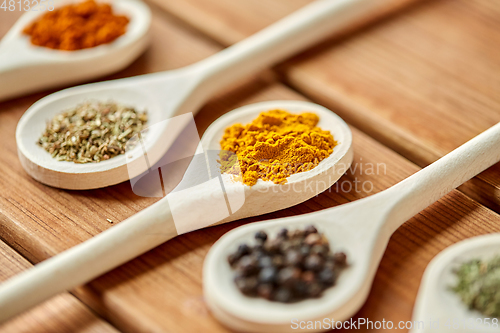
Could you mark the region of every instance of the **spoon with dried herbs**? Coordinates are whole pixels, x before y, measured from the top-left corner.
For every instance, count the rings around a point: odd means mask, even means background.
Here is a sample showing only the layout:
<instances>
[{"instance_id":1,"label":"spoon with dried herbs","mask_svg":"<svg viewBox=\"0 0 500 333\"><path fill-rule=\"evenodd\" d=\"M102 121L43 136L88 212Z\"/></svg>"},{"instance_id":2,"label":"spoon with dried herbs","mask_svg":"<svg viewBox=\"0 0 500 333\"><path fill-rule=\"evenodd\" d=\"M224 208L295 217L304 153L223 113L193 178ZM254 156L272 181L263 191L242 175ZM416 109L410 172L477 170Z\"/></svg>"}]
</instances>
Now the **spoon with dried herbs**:
<instances>
[{"instance_id":1,"label":"spoon with dried herbs","mask_svg":"<svg viewBox=\"0 0 500 333\"><path fill-rule=\"evenodd\" d=\"M204 294L209 307L217 318L232 329L248 332L282 332L293 331L291 324L292 319L297 318L308 321L321 321L325 318L333 318L337 321L346 320L359 310L367 298L376 270L392 234L401 224L455 188L500 160L500 122L422 170L388 189L366 198L336 207L312 213L268 221L248 224L235 229L222 236L211 249L205 260L203 272ZM331 244L343 250L349 259L349 267L340 274L334 287L325 289L321 297L306 299L292 303L281 303L261 298L249 297L240 292L235 284L232 269L227 259L243 243L250 243L256 232L262 231L269 235L277 235L282 228L292 229L303 228L312 223L326 238ZM435 317L431 311L428 316Z\"/></svg>"},{"instance_id":2,"label":"spoon with dried herbs","mask_svg":"<svg viewBox=\"0 0 500 333\"><path fill-rule=\"evenodd\" d=\"M494 233L464 240L447 248L437 255L429 264L423 276L417 297L413 313L413 321L424 321L427 325L412 330L412 333L441 332L461 332L465 333L490 332L498 332L500 328L500 234ZM429 325L430 317L433 324Z\"/></svg>"},{"instance_id":3,"label":"spoon with dried herbs","mask_svg":"<svg viewBox=\"0 0 500 333\"><path fill-rule=\"evenodd\" d=\"M201 105L216 92L242 78L274 64L335 33L342 32L360 22L396 7L393 0L319 0L311 3L296 12L250 37L206 59L186 67L169 71L110 81L95 83L63 90L45 97L31 106L19 121L16 133L18 152L21 163L28 174L44 184L67 189L92 189L116 184L130 179L146 171L163 157L190 119L173 123L167 120L183 115L197 112ZM129 153L95 163L77 163L56 160L36 144L47 122L59 113L72 109L89 100L104 102L111 101L140 110L147 110L149 132L139 145Z\"/></svg>"},{"instance_id":4,"label":"spoon with dried herbs","mask_svg":"<svg viewBox=\"0 0 500 333\"><path fill-rule=\"evenodd\" d=\"M500 318L500 255L498 254L493 258L488 260L474 259L462 264L455 272L458 278L458 282L452 289L461 299L464 304L471 310L475 310L480 312L485 316L489 318Z\"/></svg>"}]
</instances>

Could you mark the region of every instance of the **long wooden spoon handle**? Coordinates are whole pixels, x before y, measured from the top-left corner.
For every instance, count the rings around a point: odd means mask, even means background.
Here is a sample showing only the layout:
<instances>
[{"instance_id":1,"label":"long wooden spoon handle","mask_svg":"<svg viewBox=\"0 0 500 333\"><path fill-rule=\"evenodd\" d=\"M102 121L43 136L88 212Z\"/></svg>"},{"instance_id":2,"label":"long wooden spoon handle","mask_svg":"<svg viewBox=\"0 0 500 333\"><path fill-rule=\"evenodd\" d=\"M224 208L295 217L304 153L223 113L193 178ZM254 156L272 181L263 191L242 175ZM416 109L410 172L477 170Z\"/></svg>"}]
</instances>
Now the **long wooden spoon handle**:
<instances>
[{"instance_id":1,"label":"long wooden spoon handle","mask_svg":"<svg viewBox=\"0 0 500 333\"><path fill-rule=\"evenodd\" d=\"M246 39L194 65L205 73L204 81L207 85L208 95L218 90L237 80L264 68L271 66L320 41L336 33L342 32L362 22L398 7L411 0L318 0L308 5Z\"/></svg>"},{"instance_id":2,"label":"long wooden spoon handle","mask_svg":"<svg viewBox=\"0 0 500 333\"><path fill-rule=\"evenodd\" d=\"M0 322L4 322L10 318L44 301L57 294L81 285L138 256L176 236L177 233L168 204L164 199L94 237L76 246L40 263L0 285Z\"/></svg>"},{"instance_id":3,"label":"long wooden spoon handle","mask_svg":"<svg viewBox=\"0 0 500 333\"><path fill-rule=\"evenodd\" d=\"M391 222L393 231L407 220L454 189L491 166L500 161L500 123L498 123L435 162L390 189L393 193L395 198L392 209Z\"/></svg>"}]
</instances>

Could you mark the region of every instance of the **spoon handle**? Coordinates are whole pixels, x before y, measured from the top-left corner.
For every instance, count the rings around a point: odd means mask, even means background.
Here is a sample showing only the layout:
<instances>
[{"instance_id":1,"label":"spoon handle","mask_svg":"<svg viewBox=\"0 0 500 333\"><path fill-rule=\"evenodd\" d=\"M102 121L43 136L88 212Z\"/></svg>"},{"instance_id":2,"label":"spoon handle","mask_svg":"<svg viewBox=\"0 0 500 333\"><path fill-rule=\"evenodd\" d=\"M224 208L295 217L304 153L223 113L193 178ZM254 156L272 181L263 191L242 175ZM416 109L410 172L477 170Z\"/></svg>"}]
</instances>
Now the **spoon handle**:
<instances>
[{"instance_id":1,"label":"spoon handle","mask_svg":"<svg viewBox=\"0 0 500 333\"><path fill-rule=\"evenodd\" d=\"M216 91L239 79L260 70L273 65L329 36L346 30L369 19L399 7L410 0L318 0L308 5L246 39L192 66L204 73L203 80L206 84L207 94L211 94Z\"/></svg>"},{"instance_id":2,"label":"spoon handle","mask_svg":"<svg viewBox=\"0 0 500 333\"><path fill-rule=\"evenodd\" d=\"M175 237L177 233L168 204L164 199L120 223L84 242L36 265L32 268L14 277L0 285L0 323L58 294L83 284L97 277L151 249Z\"/></svg>"},{"instance_id":3,"label":"spoon handle","mask_svg":"<svg viewBox=\"0 0 500 333\"><path fill-rule=\"evenodd\" d=\"M404 222L468 180L500 161L500 123L497 124L485 131L425 168L391 188L393 200L390 217L387 222L393 231L399 227Z\"/></svg>"}]
</instances>

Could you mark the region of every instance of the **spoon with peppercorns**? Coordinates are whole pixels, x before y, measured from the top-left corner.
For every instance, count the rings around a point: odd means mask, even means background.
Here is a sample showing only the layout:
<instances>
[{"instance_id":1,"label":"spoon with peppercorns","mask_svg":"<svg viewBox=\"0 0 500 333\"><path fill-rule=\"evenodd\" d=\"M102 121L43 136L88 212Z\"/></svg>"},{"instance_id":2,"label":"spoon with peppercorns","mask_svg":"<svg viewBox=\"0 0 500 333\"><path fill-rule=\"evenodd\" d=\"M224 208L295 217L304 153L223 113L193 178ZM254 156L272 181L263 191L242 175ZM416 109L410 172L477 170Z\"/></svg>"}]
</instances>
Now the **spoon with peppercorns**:
<instances>
[{"instance_id":1,"label":"spoon with peppercorns","mask_svg":"<svg viewBox=\"0 0 500 333\"><path fill-rule=\"evenodd\" d=\"M401 224L455 188L500 160L500 127L499 123L432 164L394 186L375 195L336 207L303 215L250 224L234 229L220 238L211 249L205 260L203 272L204 295L213 313L221 322L234 329L247 332L287 332L303 328L299 323L320 321L322 326L311 331L322 331L335 327L335 322L340 323L355 314L367 298L376 270L392 234Z\"/></svg>"},{"instance_id":2,"label":"spoon with peppercorns","mask_svg":"<svg viewBox=\"0 0 500 333\"><path fill-rule=\"evenodd\" d=\"M147 5L137 0L115 0L111 3L102 3L90 1L71 0L71 1L33 1L18 1L13 5L16 11L21 9L26 11L0 41L0 101L36 91L83 82L119 71L129 65L145 50L149 43L148 34L151 23L151 14ZM72 44L68 45L69 38L64 41L57 40L55 36L74 36L84 33L85 23L89 32L96 28L100 30L86 39L87 43L83 45L83 38L71 37ZM78 3L71 13L77 18L73 21L67 16L60 15L59 8L70 6ZM123 34L108 30L118 25L112 18L126 22ZM41 22L35 31L40 34L30 38L29 34L33 34L32 27L47 16L46 22ZM54 30L70 25L64 32ZM94 12L96 19L91 22ZM66 14L71 11L64 8ZM112 41L110 35L114 35Z\"/></svg>"}]
</instances>

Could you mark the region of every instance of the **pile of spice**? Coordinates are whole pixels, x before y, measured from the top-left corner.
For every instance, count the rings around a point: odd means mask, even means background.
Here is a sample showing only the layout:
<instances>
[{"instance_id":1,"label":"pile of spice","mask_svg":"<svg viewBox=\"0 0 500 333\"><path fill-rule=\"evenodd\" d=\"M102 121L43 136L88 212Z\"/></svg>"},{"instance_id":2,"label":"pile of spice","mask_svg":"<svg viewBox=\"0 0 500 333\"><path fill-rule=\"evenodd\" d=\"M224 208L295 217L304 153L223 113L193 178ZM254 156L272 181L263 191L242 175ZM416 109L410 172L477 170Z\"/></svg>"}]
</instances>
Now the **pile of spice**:
<instances>
[{"instance_id":1,"label":"pile of spice","mask_svg":"<svg viewBox=\"0 0 500 333\"><path fill-rule=\"evenodd\" d=\"M243 125L238 123L226 128L225 132L221 141L221 171L232 174L241 175L243 183L252 186L260 179L280 184L286 183L286 178L293 174L310 170L316 166L324 159L330 155L337 144L329 131L322 130L316 126L319 120L318 116L312 113L292 114L283 110L272 110L262 113L249 124ZM224 169L225 164L233 167ZM238 159L237 164L233 159ZM224 153L225 150L232 153Z\"/></svg>"},{"instance_id":2,"label":"pile of spice","mask_svg":"<svg viewBox=\"0 0 500 333\"><path fill-rule=\"evenodd\" d=\"M477 310L487 317L495 317L500 318L500 256L497 256L489 261L482 261L478 259L472 260L461 265L456 272L458 279L458 283L452 289L471 310Z\"/></svg>"},{"instance_id":3,"label":"pile of spice","mask_svg":"<svg viewBox=\"0 0 500 333\"><path fill-rule=\"evenodd\" d=\"M38 144L51 154L56 159L62 161L71 161L77 163L99 162L125 153L126 149L133 148L127 146L133 136L143 130L147 121L147 112L138 112L133 108L114 103L86 102L56 116L48 123L45 131L39 139Z\"/></svg>"},{"instance_id":4,"label":"pile of spice","mask_svg":"<svg viewBox=\"0 0 500 333\"><path fill-rule=\"evenodd\" d=\"M330 249L328 240L311 225L302 230L298 229L290 232L286 229L282 229L275 239L269 239L266 233L262 231L257 232L255 236L257 244L252 247L246 244L241 244L235 252L229 255L228 260L231 267L236 271L235 282L238 289L247 296L260 297L274 301L287 303L320 296L324 290L334 285L340 273L347 265L347 256L342 252L333 253Z\"/></svg>"},{"instance_id":5,"label":"pile of spice","mask_svg":"<svg viewBox=\"0 0 500 333\"><path fill-rule=\"evenodd\" d=\"M43 15L36 21L25 28L23 32L30 36L31 43L35 45L54 49L67 50L76 50L88 48L111 42L125 33L129 20L126 16L118 15L113 14L112 7L106 3L98 4L93 0L88 0L80 3L67 5L48 12Z\"/></svg>"}]
</instances>

